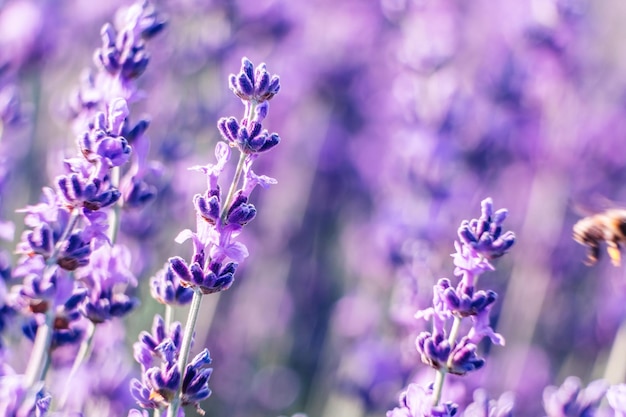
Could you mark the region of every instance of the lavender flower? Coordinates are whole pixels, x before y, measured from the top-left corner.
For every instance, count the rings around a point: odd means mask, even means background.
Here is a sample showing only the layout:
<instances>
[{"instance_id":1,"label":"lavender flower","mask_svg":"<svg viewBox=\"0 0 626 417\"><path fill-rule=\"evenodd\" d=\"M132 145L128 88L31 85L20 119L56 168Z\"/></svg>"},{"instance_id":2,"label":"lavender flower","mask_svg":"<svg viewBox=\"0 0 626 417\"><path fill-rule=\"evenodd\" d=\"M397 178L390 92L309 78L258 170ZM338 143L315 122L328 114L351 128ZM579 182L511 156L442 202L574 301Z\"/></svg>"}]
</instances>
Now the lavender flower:
<instances>
[{"instance_id":1,"label":"lavender flower","mask_svg":"<svg viewBox=\"0 0 626 417\"><path fill-rule=\"evenodd\" d=\"M462 278L455 289L448 278L440 279L433 289L433 298L432 307L418 311L416 318L433 319L433 332L421 332L416 341L416 347L422 362L437 370L437 379L433 387L434 405L439 405L444 379L447 373L462 375L478 370L484 366L485 360L477 355L477 346L484 337L488 337L493 343L504 345L504 338L492 329L489 322L489 313L497 297L494 291L475 290L477 279L483 272L494 269L489 260L503 255L513 245L515 237L512 232L502 233L502 224L507 212L503 209L493 214L493 202L488 198L481 203L482 215L479 220L463 221L457 231L461 242L455 242L456 254L453 255L456 268L454 273ZM459 338L461 321L467 317L471 318L473 324L467 335ZM450 319L454 322L447 328Z\"/></svg>"},{"instance_id":2,"label":"lavender flower","mask_svg":"<svg viewBox=\"0 0 626 417\"><path fill-rule=\"evenodd\" d=\"M157 272L150 282L151 296L162 304L175 305L184 305L189 304L193 296L193 291L191 288L184 286L182 281L177 274L176 275L168 262L161 270Z\"/></svg>"},{"instance_id":3,"label":"lavender flower","mask_svg":"<svg viewBox=\"0 0 626 417\"><path fill-rule=\"evenodd\" d=\"M550 386L544 390L543 399L544 408L548 417L588 417L594 415L601 401L604 397L608 388L607 384L601 380L593 381L585 388L583 388L580 379L576 377L568 377L560 387Z\"/></svg>"},{"instance_id":4,"label":"lavender flower","mask_svg":"<svg viewBox=\"0 0 626 417\"><path fill-rule=\"evenodd\" d=\"M119 10L115 26L106 23L101 29L102 47L96 50L93 59L100 71L95 75L89 71L84 73L81 88L74 94L71 106L74 113L75 127L80 132L89 122L94 115L94 111L98 111L116 99L121 98L127 101L135 101L138 93L134 81L138 77L144 72L148 64L150 57L145 47L145 40L150 39L165 27L165 22L156 12L153 6L147 1L139 1L131 6Z\"/></svg>"},{"instance_id":5,"label":"lavender flower","mask_svg":"<svg viewBox=\"0 0 626 417\"><path fill-rule=\"evenodd\" d=\"M505 254L515 241L515 236L511 231L502 233L502 224L508 215L508 211L504 209L497 210L494 214L493 207L493 202L489 197L481 202L481 217L478 219L473 219L469 221L463 221L458 231L458 235L462 243L470 247L477 253L488 259L495 259Z\"/></svg>"},{"instance_id":6,"label":"lavender flower","mask_svg":"<svg viewBox=\"0 0 626 417\"><path fill-rule=\"evenodd\" d=\"M457 405L450 402L435 406L432 405L432 389L425 389L416 384L410 384L405 391L401 393L399 400L400 406L392 410L387 412L386 417L451 417L456 415L458 409Z\"/></svg>"},{"instance_id":7,"label":"lavender flower","mask_svg":"<svg viewBox=\"0 0 626 417\"><path fill-rule=\"evenodd\" d=\"M52 397L43 390L43 384L40 384L36 387L29 389L22 375L6 375L0 377L0 415L8 417L42 417L49 409Z\"/></svg>"},{"instance_id":8,"label":"lavender flower","mask_svg":"<svg viewBox=\"0 0 626 417\"><path fill-rule=\"evenodd\" d=\"M181 405L194 404L199 410L199 403L210 395L208 380L212 371L204 366L212 362L206 349L187 364L195 324L203 295L217 293L230 288L239 262L248 256L248 250L242 243L235 240L242 230L256 215L256 208L249 201L250 194L257 185L266 186L276 182L271 178L255 174L250 167L260 152L266 151L280 142L278 135L262 131L261 123L267 115L269 107L267 101L279 91L278 76L270 77L263 63L254 75L252 63L244 58L242 73L231 82L235 92L245 104L245 115L240 123L234 118L223 118L218 123L218 127L229 144L219 141L215 148L216 163L192 168L205 174L207 178L207 190L202 194L196 194L193 199L196 212L196 232L186 229L175 238L179 244L191 238L194 248L191 263L178 256L169 258L164 286L156 281L153 292L160 300L170 302L175 300L174 280L178 280L181 286L193 289L192 302L180 351L177 345L166 339L155 347L135 349L143 368L142 380L132 380L131 390L140 405L146 408L158 408L167 407L168 417L175 417ZM223 195L219 183L220 177L230 159L231 154L230 147L236 147L240 150L239 160L227 194ZM159 367L147 367L150 362L147 352L150 348L157 352L162 362Z\"/></svg>"},{"instance_id":9,"label":"lavender flower","mask_svg":"<svg viewBox=\"0 0 626 417\"><path fill-rule=\"evenodd\" d=\"M154 358L160 356L156 350L157 346L161 345L166 339L171 341L174 346L180 347L182 339L182 325L178 322L173 323L167 328L162 317L157 314L154 318L151 333L145 332L140 333L139 338L139 342L134 344L134 357L141 365L145 369L152 367L154 362Z\"/></svg>"},{"instance_id":10,"label":"lavender flower","mask_svg":"<svg viewBox=\"0 0 626 417\"><path fill-rule=\"evenodd\" d=\"M613 385L608 388L606 395L608 402L611 408L615 411L615 416L622 417L626 415L626 384L619 384L617 385Z\"/></svg>"},{"instance_id":11,"label":"lavender flower","mask_svg":"<svg viewBox=\"0 0 626 417\"><path fill-rule=\"evenodd\" d=\"M135 357L142 367L142 380L132 379L130 387L131 393L141 407L149 409L161 409L170 405L179 389L181 393L181 405L194 404L199 410L199 402L209 397L211 392L207 384L213 369L204 367L211 363L209 352L205 349L197 355L186 367L182 379L179 369L179 365L182 333L180 323L174 323L170 328L170 334L166 336L164 323L160 316L155 316L152 333L142 332L139 342L135 344Z\"/></svg>"},{"instance_id":12,"label":"lavender flower","mask_svg":"<svg viewBox=\"0 0 626 417\"><path fill-rule=\"evenodd\" d=\"M240 71L237 75L231 74L229 78L230 88L233 92L245 102L261 103L271 99L275 95L280 91L280 84L279 77L275 75L270 75L266 68L265 64L259 65L255 70L254 66L250 60L244 57L242 60L242 66Z\"/></svg>"},{"instance_id":13,"label":"lavender flower","mask_svg":"<svg viewBox=\"0 0 626 417\"><path fill-rule=\"evenodd\" d=\"M103 245L92 254L90 265L77 270L76 278L85 285L89 292L88 296L81 305L81 313L94 323L102 323L114 317L121 317L127 314L138 304L138 300L127 295L123 291L126 286L136 286L138 282L130 270L130 254L124 246L116 245L112 247L108 245Z\"/></svg>"},{"instance_id":14,"label":"lavender flower","mask_svg":"<svg viewBox=\"0 0 626 417\"><path fill-rule=\"evenodd\" d=\"M476 389L473 394L473 402L467 406L463 414L464 417L512 417L515 403L513 394L510 392L503 393L498 400L489 400L488 396L485 390L481 389Z\"/></svg>"},{"instance_id":15,"label":"lavender flower","mask_svg":"<svg viewBox=\"0 0 626 417\"><path fill-rule=\"evenodd\" d=\"M191 168L203 172L207 177L207 191L203 194L195 194L193 201L196 209L197 231L183 230L176 239L179 243L191 238L194 246L193 262L189 265L180 257L170 258L170 267L185 285L199 288L203 295L222 291L231 287L238 264L248 255L247 248L241 243L234 240L244 226L256 216L256 209L248 200L251 192L258 185L265 187L276 182L273 178L256 175L251 168L253 161L258 157L257 153L268 150L279 142L278 136L274 134L261 133L261 121L267 114L267 101L279 91L279 82L277 76L270 77L262 63L255 76L251 62L244 57L241 72L238 77L231 76L231 86L235 79L239 80L239 89L233 89L246 105L246 113L241 123L233 118L219 120L218 125L225 139L240 150L240 160L229 193L224 198L218 183L219 177L230 159L231 153L229 146L221 141L215 147L216 163ZM262 116L252 120L253 113L263 107ZM244 175L243 183L240 189L236 190L242 174ZM224 262L230 258L233 262ZM250 81L250 85L246 84L245 80Z\"/></svg>"}]
</instances>

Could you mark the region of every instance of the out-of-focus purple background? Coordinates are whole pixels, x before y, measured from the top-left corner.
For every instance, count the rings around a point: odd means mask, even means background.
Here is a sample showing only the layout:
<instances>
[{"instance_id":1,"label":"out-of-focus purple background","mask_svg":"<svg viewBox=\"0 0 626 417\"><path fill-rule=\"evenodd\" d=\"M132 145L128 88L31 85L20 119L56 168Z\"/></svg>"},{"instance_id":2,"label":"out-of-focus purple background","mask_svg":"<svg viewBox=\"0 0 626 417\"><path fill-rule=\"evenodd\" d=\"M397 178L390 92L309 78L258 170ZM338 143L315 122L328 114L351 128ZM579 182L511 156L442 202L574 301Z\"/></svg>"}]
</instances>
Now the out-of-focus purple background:
<instances>
[{"instance_id":1,"label":"out-of-focus purple background","mask_svg":"<svg viewBox=\"0 0 626 417\"><path fill-rule=\"evenodd\" d=\"M191 248L173 243L178 231L195 225L191 196L204 190L206 180L186 168L212 161L219 117L241 115L239 100L228 91L227 75L238 70L243 55L281 76L281 93L272 100L266 128L281 134L282 144L258 161L257 172L277 178L278 185L252 194L259 213L241 237L251 251L230 291L204 299L194 352L206 346L213 356L212 397L203 404L208 416L257 417L305 411L310 417L352 417L381 415L396 404L398 394L410 381L432 382L434 371L421 364L414 346L415 335L428 326L412 316L431 302L431 287L439 277L452 277L453 243L460 220L479 216L480 201L488 196L511 213L505 225L519 237L511 253L481 278L480 286L499 292L492 324L508 341L505 347L481 345L487 367L466 378L449 378L443 396L466 405L474 388L483 386L493 398L510 389L517 395L518 416L540 415L542 388L575 374L586 382L605 376L611 383L624 382L626 365L611 355L619 328L626 315L626 277L604 257L594 268L582 265L587 251L571 239L572 225L581 217L610 206L626 206L626 25L626 4L620 1L548 0L491 1L405 0L172 0L154 3L168 18L169 26L148 45L153 59L140 82L146 98L132 104L133 115L150 114L151 158L163 165L164 175L154 179L162 193L146 211L125 216L123 240L132 247L135 271L142 279L142 306L125 322L128 358L140 330L149 328L154 313L163 311L149 296L148 279L170 256L188 254ZM0 0L0 69L0 115L12 109L3 100L4 87L19 88L21 120L4 117L0 148L7 172L2 172L1 217L24 224L14 210L36 202L41 189L62 169L61 160L72 153L75 139L65 119L66 102L99 43L99 29L124 2Z\"/></svg>"}]
</instances>

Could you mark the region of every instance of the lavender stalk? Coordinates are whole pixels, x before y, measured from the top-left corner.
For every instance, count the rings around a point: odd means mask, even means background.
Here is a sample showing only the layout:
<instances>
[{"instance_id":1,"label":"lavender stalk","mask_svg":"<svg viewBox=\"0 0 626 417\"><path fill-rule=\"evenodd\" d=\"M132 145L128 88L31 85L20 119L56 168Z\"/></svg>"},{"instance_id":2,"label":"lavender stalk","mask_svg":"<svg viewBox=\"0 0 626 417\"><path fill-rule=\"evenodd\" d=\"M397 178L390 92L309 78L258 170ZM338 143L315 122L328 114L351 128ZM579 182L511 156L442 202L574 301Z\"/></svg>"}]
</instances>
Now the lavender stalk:
<instances>
[{"instance_id":1,"label":"lavender stalk","mask_svg":"<svg viewBox=\"0 0 626 417\"><path fill-rule=\"evenodd\" d=\"M216 163L190 168L207 175L207 191L203 194L196 194L192 200L196 210L197 231L183 230L176 239L179 244L191 238L195 250L190 264L180 257L171 257L164 270L158 273L151 285L153 296L166 305L166 320L157 317L152 337L143 333L135 347L135 357L143 367L142 381L136 379L131 382L131 390L139 405L145 408L159 410L166 408L168 417L178 417L181 405L194 404L200 413L199 402L211 394L207 383L213 369L204 367L212 362L207 348L188 362L198 315L203 296L227 290L232 285L238 264L249 254L246 246L234 239L256 215L256 207L249 202L250 194L257 185L264 187L276 183L275 179L253 173L252 166L259 154L276 146L280 140L279 136L262 128L262 123L269 111L269 100L279 91L280 85L278 76L270 76L263 63L255 69L249 59L243 58L240 74L230 76L230 88L245 104L245 113L241 122L233 117L220 119L218 126L225 142L219 141L215 148ZM239 149L239 159L226 196L222 195L218 179L231 158L231 148ZM184 330L181 336L179 323L170 324L171 306L188 302L191 297L191 304ZM170 329L175 338L167 337L166 329ZM154 366L154 357L161 360L160 366Z\"/></svg>"},{"instance_id":2,"label":"lavender stalk","mask_svg":"<svg viewBox=\"0 0 626 417\"><path fill-rule=\"evenodd\" d=\"M423 362L436 370L436 379L431 389L424 389L413 384L401 396L400 407L388 412L386 417L398 417L409 411L415 415L451 416L457 413L458 406L451 402L441 403L443 388L447 374L465 375L483 367L486 361L477 355L477 345L484 337L488 337L494 344L504 345L504 338L493 330L489 324L489 313L498 295L493 291L476 290L478 278L482 273L494 269L490 261L504 255L515 242L515 236L511 231L503 232L502 225L508 214L505 208L494 212L492 200L488 198L481 202L482 213L480 218L462 222L458 230L459 241L455 242L456 253L454 253L455 275L462 277L455 289L448 278L442 278L434 287L433 306L417 313L416 318L433 319L433 332L423 332L417 337L416 346ZM471 318L473 324L468 334L458 339L462 322L466 318ZM447 327L450 320L453 320L448 331Z\"/></svg>"}]
</instances>

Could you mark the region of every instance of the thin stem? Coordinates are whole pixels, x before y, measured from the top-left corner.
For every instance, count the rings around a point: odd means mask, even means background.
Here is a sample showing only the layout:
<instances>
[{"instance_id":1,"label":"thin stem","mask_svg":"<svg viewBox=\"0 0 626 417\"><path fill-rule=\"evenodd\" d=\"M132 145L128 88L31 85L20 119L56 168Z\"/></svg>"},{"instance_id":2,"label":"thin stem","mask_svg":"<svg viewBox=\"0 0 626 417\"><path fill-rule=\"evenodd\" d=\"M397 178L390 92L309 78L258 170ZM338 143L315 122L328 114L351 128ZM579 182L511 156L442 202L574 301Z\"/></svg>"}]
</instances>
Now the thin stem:
<instances>
[{"instance_id":1,"label":"thin stem","mask_svg":"<svg viewBox=\"0 0 626 417\"><path fill-rule=\"evenodd\" d=\"M47 366L49 352L52 336L52 330L54 318L54 312L50 308L45 315L45 322L38 327L30 358L26 372L26 383L29 388L39 381L43 380Z\"/></svg>"},{"instance_id":2,"label":"thin stem","mask_svg":"<svg viewBox=\"0 0 626 417\"><path fill-rule=\"evenodd\" d=\"M197 288L194 288L194 292L186 324L182 342L180 354L178 360L178 368L181 380L181 384L168 408L167 417L177 417L179 406L180 408L182 385L182 381L184 377L184 372L189 355L194 331L203 295L201 291Z\"/></svg>"},{"instance_id":3,"label":"thin stem","mask_svg":"<svg viewBox=\"0 0 626 417\"><path fill-rule=\"evenodd\" d=\"M166 331L169 331L173 316L173 310L171 305L167 304L165 306L165 314L164 318L165 326Z\"/></svg>"},{"instance_id":4,"label":"thin stem","mask_svg":"<svg viewBox=\"0 0 626 417\"><path fill-rule=\"evenodd\" d=\"M436 378L433 387L433 406L437 406L440 402L446 375L448 373L444 369L436 370Z\"/></svg>"},{"instance_id":5,"label":"thin stem","mask_svg":"<svg viewBox=\"0 0 626 417\"><path fill-rule=\"evenodd\" d=\"M440 402L446 375L451 367L452 365L452 356L449 356L448 361L445 368L437 370L436 377L433 387L433 406L437 406ZM449 337L448 342L452 352L454 348L462 320L463 319L455 315L454 320L451 328Z\"/></svg>"},{"instance_id":6,"label":"thin stem","mask_svg":"<svg viewBox=\"0 0 626 417\"><path fill-rule=\"evenodd\" d=\"M221 215L222 222L225 221L228 210L234 196L234 192L238 184L243 170L243 166L245 159L247 155L243 152L240 151L240 155L233 180L230 186ZM258 103L252 102L248 102L249 106L246 106L247 110L246 114L244 116L245 123L248 123L252 118L255 109Z\"/></svg>"},{"instance_id":7,"label":"thin stem","mask_svg":"<svg viewBox=\"0 0 626 417\"><path fill-rule=\"evenodd\" d=\"M66 227L61 237L55 246L53 252L49 257L46 262L46 268L54 266L57 262L57 258L65 241L67 240L73 231L77 224L80 217L80 212L77 208L73 208L70 214L70 218Z\"/></svg>"},{"instance_id":8,"label":"thin stem","mask_svg":"<svg viewBox=\"0 0 626 417\"><path fill-rule=\"evenodd\" d=\"M453 348L459 331L462 320L462 318L457 316L455 316L448 340L450 346Z\"/></svg>"},{"instance_id":9,"label":"thin stem","mask_svg":"<svg viewBox=\"0 0 626 417\"><path fill-rule=\"evenodd\" d=\"M223 223L226 219L229 208L235 193L236 188L240 180L243 170L243 166L247 155L245 153L241 152L234 176L231 184L222 210L221 217Z\"/></svg>"},{"instance_id":10,"label":"thin stem","mask_svg":"<svg viewBox=\"0 0 626 417\"><path fill-rule=\"evenodd\" d=\"M108 211L108 219L109 227L107 233L107 235L112 243L115 243L119 229L122 198ZM114 187L119 189L120 177L120 167L114 167L109 170L110 176L110 182Z\"/></svg>"},{"instance_id":11,"label":"thin stem","mask_svg":"<svg viewBox=\"0 0 626 417\"><path fill-rule=\"evenodd\" d=\"M72 381L76 373L80 367L88 357L88 355L91 350L93 343L96 327L96 326L93 322L89 322L85 339L82 342L72 367L69 375L66 380L68 381ZM61 409L64 407L70 392L69 393L70 386L66 385L64 392L59 402L58 408Z\"/></svg>"},{"instance_id":12,"label":"thin stem","mask_svg":"<svg viewBox=\"0 0 626 417\"><path fill-rule=\"evenodd\" d=\"M26 380L27 386L31 386L36 382L44 379L48 368L50 349L52 338L54 319L54 309L49 307L45 314L45 322L37 328L34 344L26 371ZM74 208L70 214L70 218L66 227L61 237L55 246L53 252L46 261L46 265L43 272L44 277L47 278L54 274L58 256L63 245L70 235L76 226L80 217L80 212Z\"/></svg>"}]
</instances>

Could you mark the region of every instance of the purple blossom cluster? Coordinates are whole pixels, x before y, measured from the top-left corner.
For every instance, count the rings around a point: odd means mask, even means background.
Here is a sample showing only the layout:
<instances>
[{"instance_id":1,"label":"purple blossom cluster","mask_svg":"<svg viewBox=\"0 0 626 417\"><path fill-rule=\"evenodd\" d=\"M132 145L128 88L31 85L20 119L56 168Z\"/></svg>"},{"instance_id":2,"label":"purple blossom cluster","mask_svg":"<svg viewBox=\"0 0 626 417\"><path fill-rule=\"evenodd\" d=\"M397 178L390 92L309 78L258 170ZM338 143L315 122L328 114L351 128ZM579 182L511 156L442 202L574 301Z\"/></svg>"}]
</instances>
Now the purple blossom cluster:
<instances>
[{"instance_id":1,"label":"purple blossom cluster","mask_svg":"<svg viewBox=\"0 0 626 417\"><path fill-rule=\"evenodd\" d=\"M502 224L509 212L504 208L494 212L492 199L488 198L481 202L482 211L480 218L462 222L458 230L459 241L455 242L456 251L452 256L456 267L454 273L462 278L455 288L447 278L440 279L434 287L433 306L418 312L415 317L433 321L433 332L420 332L415 343L422 362L438 371L430 393L414 383L401 396L400 407L388 412L389 417L399 416L408 412L422 416L438 415L451 416L457 413L458 405L451 402L440 404L444 380L447 374L462 376L482 368L486 361L477 354L479 342L487 336L493 344L504 345L504 338L493 330L490 324L490 312L498 295L492 290L477 290L477 280L484 272L494 270L490 260L503 256L515 241L515 234L509 231L502 233ZM473 324L465 336L460 337L460 329L464 318L470 318Z\"/></svg>"},{"instance_id":2,"label":"purple blossom cluster","mask_svg":"<svg viewBox=\"0 0 626 417\"><path fill-rule=\"evenodd\" d=\"M191 303L184 333L179 322L170 324L157 315L154 320L152 334L142 333L135 347L135 358L142 367L142 380L134 379L131 384L131 393L143 409L167 410L167 416L178 417L184 406L192 404L202 413L199 403L212 395L208 383L213 369L205 367L212 362L208 349L204 349L187 363L201 301L204 295L219 293L230 288L233 283L238 265L248 256L248 249L237 238L245 225L256 217L256 208L249 200L251 193L258 184L265 188L277 182L273 178L255 174L251 166L261 152L265 152L279 143L279 135L262 130L262 123L269 111L269 100L280 90L279 76L270 76L264 63L255 69L249 59L243 58L240 74L230 76L230 88L243 102L245 109L243 118L239 121L233 117L219 119L218 126L224 140L215 145L215 163L190 168L203 174L207 177L207 188L204 193L194 195L193 204L196 214L196 231L185 229L175 238L179 244L191 239L193 246L193 254L190 262L179 256L171 257L165 266L151 281L151 292L155 299L166 306L166 316L171 317L172 307ZM226 195L221 192L220 178L231 158L231 147L239 150L239 159ZM154 366L155 357L161 363Z\"/></svg>"}]
</instances>

